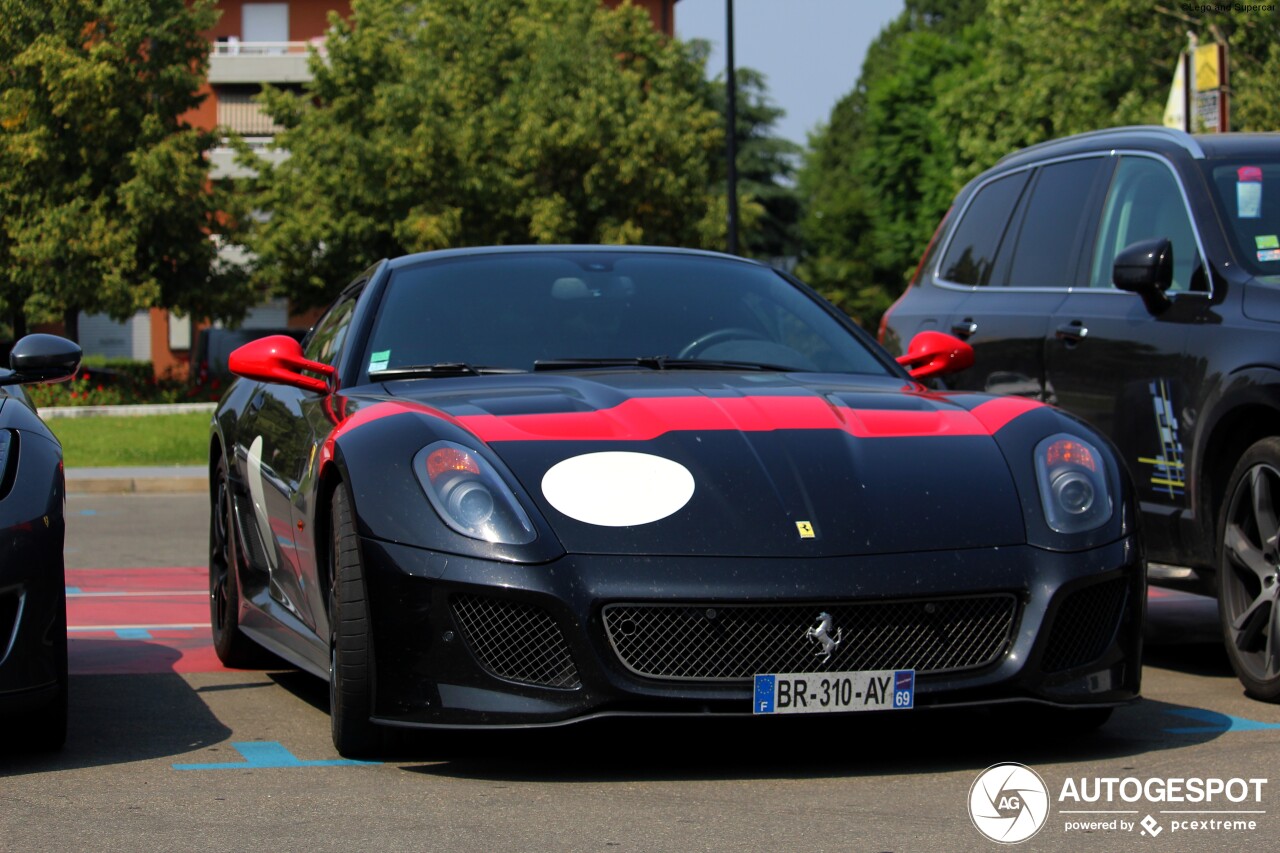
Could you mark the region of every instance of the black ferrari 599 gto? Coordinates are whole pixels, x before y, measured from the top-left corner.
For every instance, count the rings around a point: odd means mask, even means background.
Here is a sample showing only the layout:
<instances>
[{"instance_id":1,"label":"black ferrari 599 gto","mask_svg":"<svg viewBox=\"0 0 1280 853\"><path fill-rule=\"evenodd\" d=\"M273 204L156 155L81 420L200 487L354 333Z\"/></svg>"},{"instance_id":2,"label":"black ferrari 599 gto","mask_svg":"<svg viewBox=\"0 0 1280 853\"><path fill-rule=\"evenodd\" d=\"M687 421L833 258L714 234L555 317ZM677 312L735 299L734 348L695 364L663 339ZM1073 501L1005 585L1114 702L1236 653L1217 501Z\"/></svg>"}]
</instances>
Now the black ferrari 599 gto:
<instances>
[{"instance_id":1,"label":"black ferrari 599 gto","mask_svg":"<svg viewBox=\"0 0 1280 853\"><path fill-rule=\"evenodd\" d=\"M0 369L0 752L23 750L51 750L61 748L66 737L68 680L65 583L63 550L65 489L61 446L39 417L24 394L7 390L19 384L55 382L70 378L78 368L82 350L75 344L54 335L37 334L24 337L11 348L9 370Z\"/></svg>"},{"instance_id":2,"label":"black ferrari 599 gto","mask_svg":"<svg viewBox=\"0 0 1280 853\"><path fill-rule=\"evenodd\" d=\"M389 728L554 725L610 714L695 715L897 712L951 705L1026 702L1093 726L1138 694L1145 576L1131 486L1108 441L1074 417L1026 399L932 392L920 380L967 365L968 346L944 335L924 332L898 364L847 318L796 279L759 263L707 252L613 247L513 247L432 252L379 262L348 285L302 343L281 335L246 344L231 356L236 381L219 405L212 425L210 583L215 648L228 665L247 665L263 647L330 682L334 744L346 756L375 753Z\"/></svg>"}]
</instances>

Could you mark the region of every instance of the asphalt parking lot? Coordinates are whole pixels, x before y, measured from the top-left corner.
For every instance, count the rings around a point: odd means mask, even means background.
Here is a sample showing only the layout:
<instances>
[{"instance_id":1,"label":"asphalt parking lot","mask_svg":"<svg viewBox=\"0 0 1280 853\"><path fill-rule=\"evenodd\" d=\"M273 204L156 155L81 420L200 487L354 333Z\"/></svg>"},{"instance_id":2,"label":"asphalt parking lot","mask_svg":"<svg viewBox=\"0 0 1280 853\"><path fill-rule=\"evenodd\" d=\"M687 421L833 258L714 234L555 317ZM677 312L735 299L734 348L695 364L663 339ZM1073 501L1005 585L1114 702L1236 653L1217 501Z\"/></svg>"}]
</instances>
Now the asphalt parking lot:
<instances>
[{"instance_id":1,"label":"asphalt parking lot","mask_svg":"<svg viewBox=\"0 0 1280 853\"><path fill-rule=\"evenodd\" d=\"M1102 732L1076 739L1026 725L1016 716L971 712L924 712L874 718L657 722L621 719L551 731L436 733L410 740L385 763L364 764L340 760L329 742L326 686L292 670L232 671L221 668L209 646L205 569L207 499L202 494L71 495L67 551L72 676L71 727L65 752L48 758L0 752L0 850L143 850L194 848L312 850L991 850L1000 846L980 835L969 813L969 792L983 769L1001 762L1020 762L1040 774L1053 802L1042 830L1019 847L1031 850L1135 849L1168 850L1271 849L1279 821L1270 759L1280 742L1280 708L1244 697L1219 645L1211 600L1153 592L1143 702L1120 710ZM1172 779L1222 780L1225 791L1207 801L1193 802ZM1230 780L1267 780L1251 787L1260 797L1232 800ZM1108 778L1118 793L1111 803L1087 799ZM1238 820L1255 828L1222 828Z\"/></svg>"}]
</instances>

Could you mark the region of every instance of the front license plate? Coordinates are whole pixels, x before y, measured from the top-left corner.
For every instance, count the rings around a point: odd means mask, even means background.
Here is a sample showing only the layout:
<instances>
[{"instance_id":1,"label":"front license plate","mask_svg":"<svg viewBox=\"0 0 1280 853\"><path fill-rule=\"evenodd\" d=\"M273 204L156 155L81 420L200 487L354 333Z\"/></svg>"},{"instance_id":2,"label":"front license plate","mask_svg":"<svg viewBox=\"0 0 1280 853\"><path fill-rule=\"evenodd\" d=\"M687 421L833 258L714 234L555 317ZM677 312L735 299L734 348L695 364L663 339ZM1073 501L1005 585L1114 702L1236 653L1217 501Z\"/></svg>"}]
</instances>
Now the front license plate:
<instances>
[{"instance_id":1,"label":"front license plate","mask_svg":"<svg viewBox=\"0 0 1280 853\"><path fill-rule=\"evenodd\" d=\"M819 673L758 674L754 676L754 693L753 714L826 713L902 709L912 708L914 703L915 670L885 670L878 671Z\"/></svg>"}]
</instances>

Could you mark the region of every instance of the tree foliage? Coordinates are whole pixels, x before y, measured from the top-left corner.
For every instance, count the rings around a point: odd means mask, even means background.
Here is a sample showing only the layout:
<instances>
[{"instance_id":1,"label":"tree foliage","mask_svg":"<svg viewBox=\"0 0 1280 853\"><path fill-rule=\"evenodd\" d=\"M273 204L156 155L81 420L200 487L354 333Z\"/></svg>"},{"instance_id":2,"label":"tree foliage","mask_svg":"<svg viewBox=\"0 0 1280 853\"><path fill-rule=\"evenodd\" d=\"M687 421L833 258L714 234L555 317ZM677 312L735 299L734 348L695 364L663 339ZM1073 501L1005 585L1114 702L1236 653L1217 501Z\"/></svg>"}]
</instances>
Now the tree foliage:
<instances>
[{"instance_id":1,"label":"tree foliage","mask_svg":"<svg viewBox=\"0 0 1280 853\"><path fill-rule=\"evenodd\" d=\"M710 166L723 141L720 118L705 103L702 65L688 46L655 33L646 14L628 4L612 12L595 0L354 0L349 20L331 19L326 58L312 62L315 78L302 96L268 92L268 110L287 127L276 141L291 157L273 168L259 162L254 201L271 219L250 236L259 280L300 305L323 304L352 273L382 257L423 250L481 244L580 242L723 245L725 205Z\"/></svg>"},{"instance_id":2,"label":"tree foliage","mask_svg":"<svg viewBox=\"0 0 1280 853\"><path fill-rule=\"evenodd\" d=\"M122 320L141 308L164 306L199 315L235 316L246 303L242 274L216 264L213 236L225 233L234 217L234 201L210 187L204 153L216 138L185 123L182 116L199 104L198 92L207 64L208 41L203 34L217 19L211 0L0 0L0 189L0 294L15 334L23 334L29 320L67 319L73 331L78 311L104 312Z\"/></svg>"},{"instance_id":3,"label":"tree foliage","mask_svg":"<svg viewBox=\"0 0 1280 853\"><path fill-rule=\"evenodd\" d=\"M888 26L869 47L857 87L834 107L830 122L810 139L812 152L801 174L801 190L807 206L801 229L806 248L799 273L864 324L874 323L896 295L910 267L910 252L920 252L940 213L953 194L954 144L934 114L937 101L969 59L972 49L961 35L980 17L981 3L940 4L909 1L902 15Z\"/></svg>"},{"instance_id":4,"label":"tree foliage","mask_svg":"<svg viewBox=\"0 0 1280 853\"><path fill-rule=\"evenodd\" d=\"M800 273L869 325L900 291L959 186L1012 151L1037 142L1104 127L1160 123L1179 52L1186 46L1188 29L1198 33L1203 44L1221 36L1231 47L1233 130L1276 130L1280 122L1280 14L1221 4L1215 7L1153 4L1139 0L977 0L948 4L935 0L908 0L901 16L881 33L868 52L856 88L835 106L829 124L814 137L800 180L806 211L801 227L806 246Z\"/></svg>"}]
</instances>

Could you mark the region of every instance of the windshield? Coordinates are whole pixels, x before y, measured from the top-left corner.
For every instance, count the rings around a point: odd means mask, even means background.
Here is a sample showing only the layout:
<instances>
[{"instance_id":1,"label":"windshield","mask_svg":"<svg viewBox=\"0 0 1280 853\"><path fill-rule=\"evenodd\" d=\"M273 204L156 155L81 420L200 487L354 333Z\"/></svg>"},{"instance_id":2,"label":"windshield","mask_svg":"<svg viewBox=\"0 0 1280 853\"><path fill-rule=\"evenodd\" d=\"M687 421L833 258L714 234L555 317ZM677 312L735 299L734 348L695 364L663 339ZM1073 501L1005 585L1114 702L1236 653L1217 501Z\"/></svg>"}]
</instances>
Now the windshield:
<instances>
[{"instance_id":1,"label":"windshield","mask_svg":"<svg viewBox=\"0 0 1280 853\"><path fill-rule=\"evenodd\" d=\"M1280 275L1280 159L1255 157L1247 160L1235 161L1211 160L1205 163L1220 214L1237 255L1246 268L1256 275Z\"/></svg>"},{"instance_id":2,"label":"windshield","mask_svg":"<svg viewBox=\"0 0 1280 853\"><path fill-rule=\"evenodd\" d=\"M405 375L407 368L422 367L424 375L462 375L499 370L620 368L627 359L635 366L660 369L691 366L687 362L752 365L781 370L890 374L886 364L824 308L773 270L730 260L689 255L566 251L489 254L436 259L393 271L381 303L362 367L366 377Z\"/></svg>"}]
</instances>

